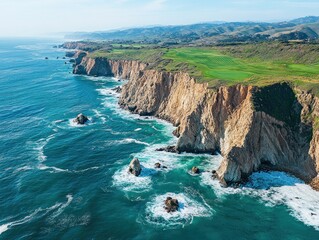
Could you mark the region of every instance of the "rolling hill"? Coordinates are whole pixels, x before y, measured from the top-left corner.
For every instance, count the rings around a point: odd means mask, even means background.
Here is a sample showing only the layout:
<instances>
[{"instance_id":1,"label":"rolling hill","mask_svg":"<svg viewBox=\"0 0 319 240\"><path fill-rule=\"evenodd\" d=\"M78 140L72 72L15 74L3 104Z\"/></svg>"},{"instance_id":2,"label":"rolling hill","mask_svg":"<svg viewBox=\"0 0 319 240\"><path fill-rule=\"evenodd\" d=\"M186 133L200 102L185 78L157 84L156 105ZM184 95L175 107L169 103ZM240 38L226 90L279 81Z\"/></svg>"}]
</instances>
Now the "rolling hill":
<instances>
[{"instance_id":1,"label":"rolling hill","mask_svg":"<svg viewBox=\"0 0 319 240\"><path fill-rule=\"evenodd\" d=\"M204 45L233 42L257 42L270 40L291 41L289 40L317 41L319 34L319 17L310 16L308 17L300 18L289 21L276 23L256 22L223 22L203 23L180 26L160 26L139 28L135 28L120 30L96 32L80 32L68 34L65 38L72 39L102 40L111 41L130 41L155 44L164 43L168 44L191 43Z\"/></svg>"}]
</instances>

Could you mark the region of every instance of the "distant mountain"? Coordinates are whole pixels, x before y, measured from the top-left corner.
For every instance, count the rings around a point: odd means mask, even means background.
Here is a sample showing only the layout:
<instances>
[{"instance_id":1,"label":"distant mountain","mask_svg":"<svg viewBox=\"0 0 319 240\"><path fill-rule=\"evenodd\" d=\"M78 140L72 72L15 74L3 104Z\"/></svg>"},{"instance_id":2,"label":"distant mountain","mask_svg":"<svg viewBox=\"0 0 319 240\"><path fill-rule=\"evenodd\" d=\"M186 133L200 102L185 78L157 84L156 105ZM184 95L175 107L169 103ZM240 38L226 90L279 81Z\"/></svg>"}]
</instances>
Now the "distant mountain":
<instances>
[{"instance_id":1,"label":"distant mountain","mask_svg":"<svg viewBox=\"0 0 319 240\"><path fill-rule=\"evenodd\" d=\"M291 21L290 22L290 23L299 24L304 24L315 23L319 22L319 17L317 16L308 16L306 17L295 19Z\"/></svg>"},{"instance_id":2,"label":"distant mountain","mask_svg":"<svg viewBox=\"0 0 319 240\"><path fill-rule=\"evenodd\" d=\"M209 44L231 42L264 41L276 39L284 41L295 40L313 40L318 39L319 33L319 17L313 16L310 16L285 22L272 23L260 22L214 22L177 26L162 26L144 27L109 31L93 32L80 32L68 34L65 38L74 39L99 40L109 40L142 42L158 44L159 43L169 43L173 44L184 43Z\"/></svg>"}]
</instances>

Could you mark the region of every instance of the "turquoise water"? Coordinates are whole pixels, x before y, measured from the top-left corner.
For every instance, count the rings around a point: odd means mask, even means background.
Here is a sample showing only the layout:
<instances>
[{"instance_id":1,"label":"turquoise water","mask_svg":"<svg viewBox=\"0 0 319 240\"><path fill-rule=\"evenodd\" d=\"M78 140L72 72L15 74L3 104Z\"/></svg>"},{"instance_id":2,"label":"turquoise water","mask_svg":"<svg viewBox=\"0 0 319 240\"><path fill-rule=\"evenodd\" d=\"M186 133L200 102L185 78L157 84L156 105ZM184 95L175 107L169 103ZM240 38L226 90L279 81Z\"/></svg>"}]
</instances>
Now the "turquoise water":
<instances>
[{"instance_id":1,"label":"turquoise water","mask_svg":"<svg viewBox=\"0 0 319 240\"><path fill-rule=\"evenodd\" d=\"M205 170L215 169L221 160L219 156L186 154L181 155L156 152L155 148L172 144L177 140L170 134L174 128L169 124L155 119L144 119L117 108L117 96L111 89L121 84L114 78L93 78L71 75L71 64L64 64L63 51L51 47L58 43L45 40L6 39L0 41L0 117L2 121L0 131L0 239L319 239L319 194L295 178L279 172L261 173L254 174L247 185L240 189L223 189L206 172L197 177L187 173L194 164ZM177 213L170 214L163 212L163 202L166 196L177 197L182 206ZM137 178L127 174L127 165L134 156L141 160L143 167L142 175ZM72 120L80 111L90 117L90 121L84 128L73 125ZM162 170L154 170L155 162L161 162L169 168Z\"/></svg>"}]
</instances>

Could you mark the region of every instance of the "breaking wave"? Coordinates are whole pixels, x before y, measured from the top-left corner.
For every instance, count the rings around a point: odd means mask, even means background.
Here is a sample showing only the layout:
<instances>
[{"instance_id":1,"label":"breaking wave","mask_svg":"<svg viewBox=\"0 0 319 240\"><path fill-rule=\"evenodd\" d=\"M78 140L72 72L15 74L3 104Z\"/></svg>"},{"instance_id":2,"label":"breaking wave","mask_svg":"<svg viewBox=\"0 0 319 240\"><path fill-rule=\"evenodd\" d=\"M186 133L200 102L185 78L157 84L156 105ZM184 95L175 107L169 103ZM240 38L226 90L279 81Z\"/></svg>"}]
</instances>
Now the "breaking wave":
<instances>
[{"instance_id":1,"label":"breaking wave","mask_svg":"<svg viewBox=\"0 0 319 240\"><path fill-rule=\"evenodd\" d=\"M192 223L195 216L196 217L209 217L213 215L213 210L202 200L196 200L184 193L180 193L178 194L169 192L163 195L156 196L147 204L146 209L146 215L145 219L148 223L162 227L167 228L174 228L184 226ZM164 208L164 203L167 197L171 197L177 199L179 203L179 207L178 211L174 212L167 213Z\"/></svg>"}]
</instances>

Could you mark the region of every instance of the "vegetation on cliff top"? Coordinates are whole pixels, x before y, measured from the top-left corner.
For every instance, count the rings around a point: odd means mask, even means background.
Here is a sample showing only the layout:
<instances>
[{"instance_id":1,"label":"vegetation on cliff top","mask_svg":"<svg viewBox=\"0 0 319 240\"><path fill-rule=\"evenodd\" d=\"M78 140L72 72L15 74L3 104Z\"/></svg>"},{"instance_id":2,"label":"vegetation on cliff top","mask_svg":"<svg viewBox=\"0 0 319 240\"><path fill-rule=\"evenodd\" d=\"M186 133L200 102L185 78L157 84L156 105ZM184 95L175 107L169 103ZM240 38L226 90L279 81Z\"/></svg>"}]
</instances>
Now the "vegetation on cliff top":
<instances>
[{"instance_id":1,"label":"vegetation on cliff top","mask_svg":"<svg viewBox=\"0 0 319 240\"><path fill-rule=\"evenodd\" d=\"M264 112L277 119L284 122L292 128L299 126L300 122L301 109L302 109L301 105L298 102L294 92L291 88L287 83L279 83L256 89L253 93L253 100L254 106L256 111L260 111Z\"/></svg>"},{"instance_id":2,"label":"vegetation on cliff top","mask_svg":"<svg viewBox=\"0 0 319 240\"><path fill-rule=\"evenodd\" d=\"M314 93L319 94L319 44L313 44L281 43L276 42L274 43L246 44L242 45L205 47L188 47L158 48L148 47L143 45L130 47L115 46L111 49L105 50L101 49L90 53L89 57L104 57L116 60L138 60L149 64L149 68L172 72L183 71L187 72L199 82L208 82L211 87L222 85L247 84L259 86L263 86L278 82L288 81L306 90L312 90Z\"/></svg>"}]
</instances>

